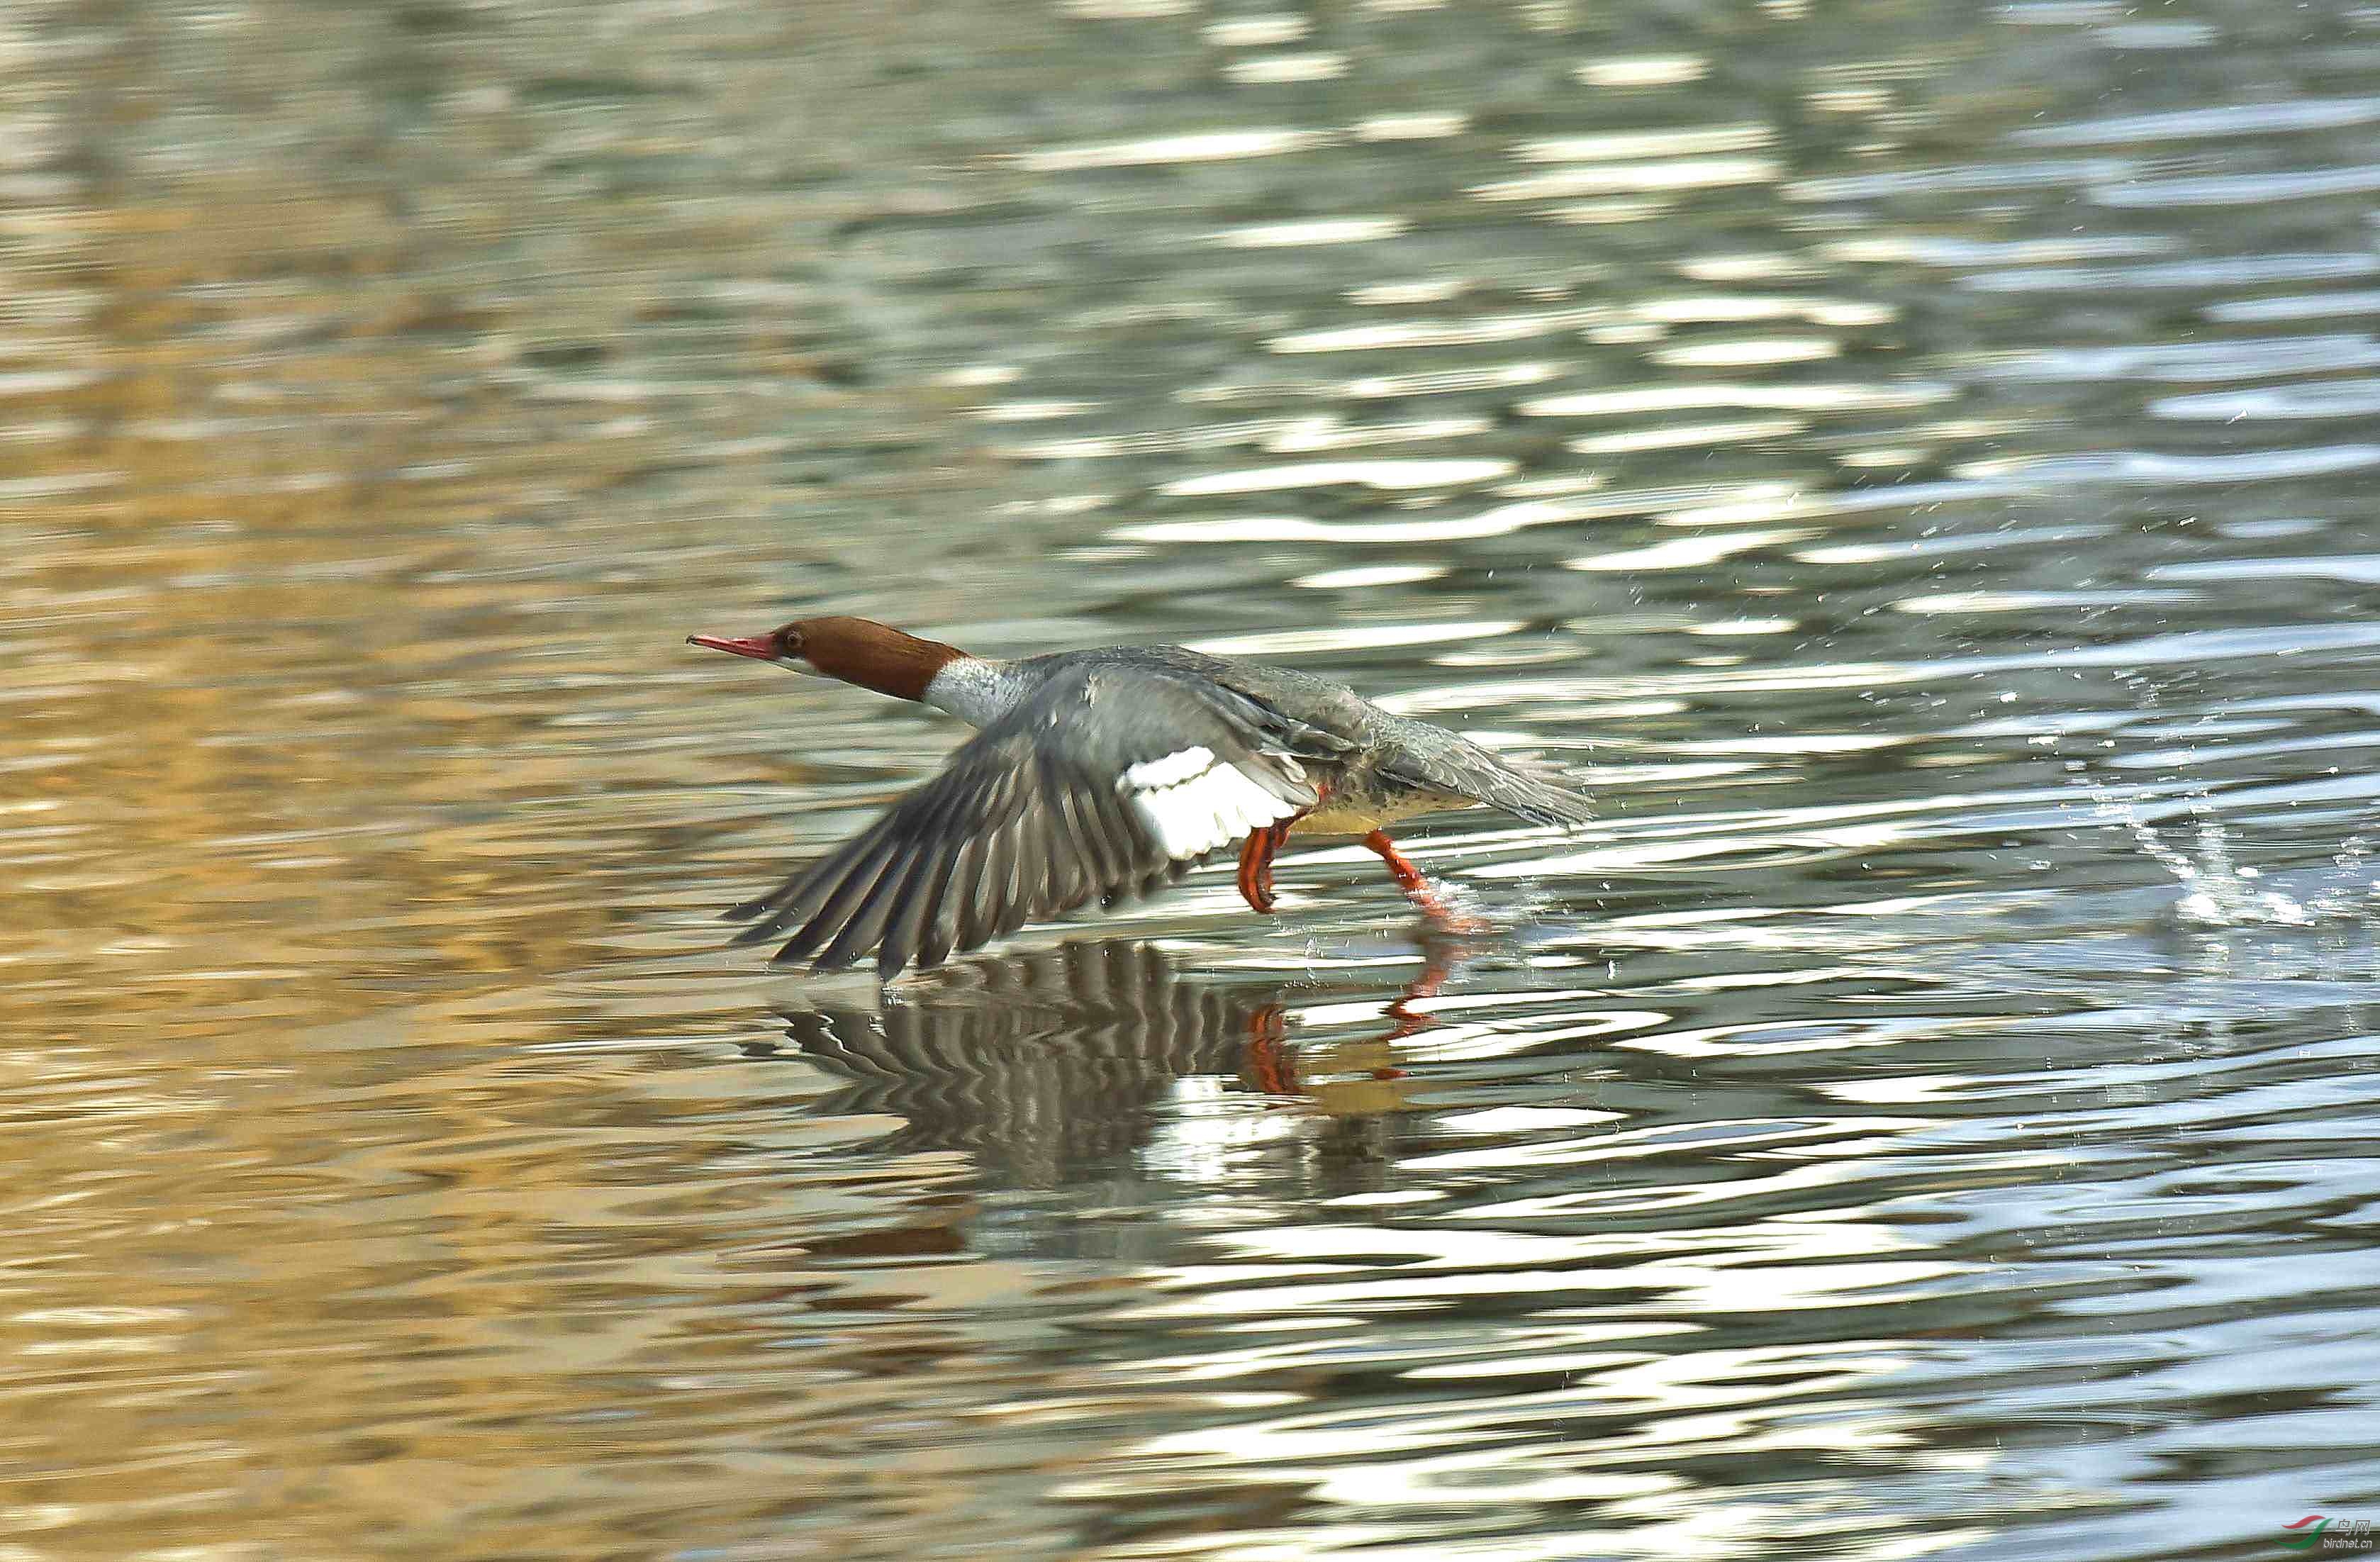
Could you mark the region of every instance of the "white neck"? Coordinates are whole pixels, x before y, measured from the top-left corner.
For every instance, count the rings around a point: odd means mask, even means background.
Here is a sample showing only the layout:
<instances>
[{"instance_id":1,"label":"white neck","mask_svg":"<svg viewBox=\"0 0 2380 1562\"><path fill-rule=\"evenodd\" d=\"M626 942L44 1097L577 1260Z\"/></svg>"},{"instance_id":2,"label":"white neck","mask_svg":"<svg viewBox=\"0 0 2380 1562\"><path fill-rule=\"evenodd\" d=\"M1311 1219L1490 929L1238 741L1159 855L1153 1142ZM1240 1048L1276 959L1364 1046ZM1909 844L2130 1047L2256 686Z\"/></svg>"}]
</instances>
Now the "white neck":
<instances>
[{"instance_id":1,"label":"white neck","mask_svg":"<svg viewBox=\"0 0 2380 1562\"><path fill-rule=\"evenodd\" d=\"M1011 663L964 655L948 663L930 679L920 702L980 728L1014 706L1026 691Z\"/></svg>"}]
</instances>

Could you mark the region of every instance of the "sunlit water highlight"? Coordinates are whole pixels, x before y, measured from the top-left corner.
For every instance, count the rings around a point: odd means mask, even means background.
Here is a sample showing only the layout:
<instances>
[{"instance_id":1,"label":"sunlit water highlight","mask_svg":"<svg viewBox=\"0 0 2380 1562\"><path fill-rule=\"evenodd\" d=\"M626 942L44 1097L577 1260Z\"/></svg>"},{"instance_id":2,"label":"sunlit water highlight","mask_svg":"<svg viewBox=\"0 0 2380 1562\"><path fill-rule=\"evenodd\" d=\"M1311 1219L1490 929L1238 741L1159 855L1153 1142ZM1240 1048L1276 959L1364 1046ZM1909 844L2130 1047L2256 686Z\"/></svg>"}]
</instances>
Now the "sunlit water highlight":
<instances>
[{"instance_id":1,"label":"sunlit water highlight","mask_svg":"<svg viewBox=\"0 0 2380 1562\"><path fill-rule=\"evenodd\" d=\"M2375 792L2374 166L2380 162L2380 22L2352 5L1355 6L1245 11L1179 0L547 7L0 8L0 1031L15 1168L0 1251L0 1545L13 1557L610 1556L2252 1558L2308 1513L2375 1517ZM713 911L846 834L951 747L946 723L681 648L812 609L877 614L994 654L1117 641L1187 641L1287 660L1579 775L1603 812L1567 840L1481 814L1427 826L1414 848L1503 931L1426 947L1366 853L1326 847L1285 860L1280 919L1252 918L1216 868L1165 897L896 987L777 974L722 946Z\"/></svg>"}]
</instances>

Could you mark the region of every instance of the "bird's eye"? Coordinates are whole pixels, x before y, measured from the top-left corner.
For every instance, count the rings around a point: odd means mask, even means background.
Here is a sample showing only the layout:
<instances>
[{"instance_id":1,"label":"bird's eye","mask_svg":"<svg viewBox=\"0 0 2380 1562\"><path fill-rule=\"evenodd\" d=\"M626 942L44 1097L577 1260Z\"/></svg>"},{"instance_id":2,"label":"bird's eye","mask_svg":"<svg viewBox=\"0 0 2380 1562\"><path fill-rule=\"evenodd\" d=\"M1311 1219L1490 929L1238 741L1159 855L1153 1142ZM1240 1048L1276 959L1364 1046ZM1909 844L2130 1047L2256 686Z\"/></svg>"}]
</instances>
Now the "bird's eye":
<instances>
[{"instance_id":1,"label":"bird's eye","mask_svg":"<svg viewBox=\"0 0 2380 1562\"><path fill-rule=\"evenodd\" d=\"M790 631L781 632L778 638L778 651L780 655L796 657L802 654L802 637L797 633Z\"/></svg>"}]
</instances>

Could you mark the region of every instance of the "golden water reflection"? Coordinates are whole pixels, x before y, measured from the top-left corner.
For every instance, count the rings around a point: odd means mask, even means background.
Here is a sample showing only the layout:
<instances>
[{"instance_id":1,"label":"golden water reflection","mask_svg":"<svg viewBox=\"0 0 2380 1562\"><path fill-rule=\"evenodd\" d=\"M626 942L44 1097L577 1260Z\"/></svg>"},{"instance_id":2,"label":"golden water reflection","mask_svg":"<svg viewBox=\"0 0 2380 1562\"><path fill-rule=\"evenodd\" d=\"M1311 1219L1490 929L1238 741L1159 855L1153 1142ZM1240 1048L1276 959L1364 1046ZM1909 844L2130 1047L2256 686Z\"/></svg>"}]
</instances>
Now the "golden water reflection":
<instances>
[{"instance_id":1,"label":"golden water reflection","mask_svg":"<svg viewBox=\"0 0 2380 1562\"><path fill-rule=\"evenodd\" d=\"M260 1L200 9L0 8L0 1106L15 1151L0 1256L0 1543L11 1557L257 1556L2130 1556L2268 1543L2273 1498L2368 1507L2371 988L2369 531L2371 18L2351 7L1853 5L1679 9L1394 4L1236 13L1187 3L346 7ZM1162 640L1284 658L1581 775L1603 817L1566 843L1487 817L1434 824L1414 848L1503 928L1463 951L1424 949L1365 854L1323 848L1282 864L1283 917L1254 919L1216 871L1099 924L1046 930L908 990L778 975L722 946L714 912L850 830L948 750L947 724L823 685L720 676L684 633L822 610L876 614L995 654Z\"/></svg>"}]
</instances>

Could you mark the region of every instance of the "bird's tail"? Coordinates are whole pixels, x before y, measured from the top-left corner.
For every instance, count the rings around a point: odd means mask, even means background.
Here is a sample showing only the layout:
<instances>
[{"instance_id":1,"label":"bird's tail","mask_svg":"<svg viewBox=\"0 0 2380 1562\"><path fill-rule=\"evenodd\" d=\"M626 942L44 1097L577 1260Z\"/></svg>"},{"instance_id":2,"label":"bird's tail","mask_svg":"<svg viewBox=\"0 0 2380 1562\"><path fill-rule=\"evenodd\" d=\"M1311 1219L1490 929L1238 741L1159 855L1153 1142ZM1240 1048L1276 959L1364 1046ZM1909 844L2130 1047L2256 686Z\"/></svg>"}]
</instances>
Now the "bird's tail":
<instances>
[{"instance_id":1,"label":"bird's tail","mask_svg":"<svg viewBox=\"0 0 2380 1562\"><path fill-rule=\"evenodd\" d=\"M1442 728L1401 719L1389 723L1386 734L1398 750L1387 768L1414 785L1428 787L1451 779L1464 795L1541 825L1572 830L1593 820L1590 799L1542 765L1508 760Z\"/></svg>"},{"instance_id":2,"label":"bird's tail","mask_svg":"<svg viewBox=\"0 0 2380 1562\"><path fill-rule=\"evenodd\" d=\"M1495 777L1493 787L1483 790L1483 799L1536 824L1572 830L1592 821L1594 815L1591 800L1585 795L1547 777L1510 770Z\"/></svg>"}]
</instances>

